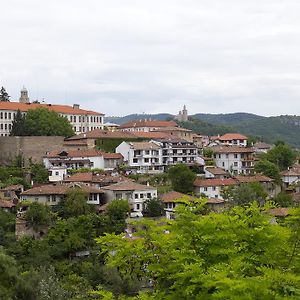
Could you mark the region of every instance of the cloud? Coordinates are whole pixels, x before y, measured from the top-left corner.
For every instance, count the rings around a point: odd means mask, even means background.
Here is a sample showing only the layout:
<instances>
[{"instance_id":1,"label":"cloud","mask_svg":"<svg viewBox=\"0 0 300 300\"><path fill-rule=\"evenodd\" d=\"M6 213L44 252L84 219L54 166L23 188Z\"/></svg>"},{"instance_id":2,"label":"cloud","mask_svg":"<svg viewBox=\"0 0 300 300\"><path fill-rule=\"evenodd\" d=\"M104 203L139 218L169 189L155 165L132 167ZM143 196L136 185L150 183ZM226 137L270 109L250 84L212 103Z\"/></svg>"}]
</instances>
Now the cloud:
<instances>
[{"instance_id":1,"label":"cloud","mask_svg":"<svg viewBox=\"0 0 300 300\"><path fill-rule=\"evenodd\" d=\"M31 99L42 99L54 103L79 103L84 107L103 112L109 115L123 115L131 113L177 112L185 103L191 113L204 112L216 113L223 112L246 111L264 115L293 114L300 110L299 96L300 92L300 62L298 58L300 50L299 27L300 2L295 0L267 0L263 1L229 0L180 0L149 1L143 0L88 0L83 2L75 0L47 1L28 0L24 1L12 0L2 3L2 15L0 22L2 45L0 49L0 84L5 86L14 99L19 99L19 91L23 84L28 88Z\"/></svg>"}]
</instances>

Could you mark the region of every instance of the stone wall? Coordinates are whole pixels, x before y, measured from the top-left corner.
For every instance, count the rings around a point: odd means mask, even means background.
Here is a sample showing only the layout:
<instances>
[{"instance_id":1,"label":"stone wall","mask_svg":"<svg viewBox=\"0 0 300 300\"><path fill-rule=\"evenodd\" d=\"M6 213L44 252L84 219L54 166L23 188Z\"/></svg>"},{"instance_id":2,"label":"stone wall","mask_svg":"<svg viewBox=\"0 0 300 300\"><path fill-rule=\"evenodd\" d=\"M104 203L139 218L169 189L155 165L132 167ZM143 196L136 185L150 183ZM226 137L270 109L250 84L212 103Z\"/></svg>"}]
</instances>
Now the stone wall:
<instances>
[{"instance_id":1,"label":"stone wall","mask_svg":"<svg viewBox=\"0 0 300 300\"><path fill-rule=\"evenodd\" d=\"M6 137L0 137L0 165L6 165L10 163L14 160L16 156L21 155L24 159L25 165L29 165L28 164L30 158L33 162L42 162L42 158L46 153L46 152L58 149L63 149L64 138L60 136L29 136L13 137L8 136Z\"/></svg>"}]
</instances>

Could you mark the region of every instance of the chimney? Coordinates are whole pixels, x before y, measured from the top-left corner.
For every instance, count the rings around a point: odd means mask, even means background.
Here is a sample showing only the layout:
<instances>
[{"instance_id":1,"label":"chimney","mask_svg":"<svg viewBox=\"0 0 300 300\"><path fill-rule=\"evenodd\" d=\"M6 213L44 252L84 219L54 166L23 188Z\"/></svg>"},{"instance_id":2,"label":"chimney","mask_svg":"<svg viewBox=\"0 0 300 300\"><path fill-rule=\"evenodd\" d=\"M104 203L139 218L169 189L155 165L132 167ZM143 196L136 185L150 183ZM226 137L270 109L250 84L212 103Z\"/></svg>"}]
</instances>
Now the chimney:
<instances>
[{"instance_id":1,"label":"chimney","mask_svg":"<svg viewBox=\"0 0 300 300\"><path fill-rule=\"evenodd\" d=\"M80 107L80 105L78 104L73 104L73 108L75 109L79 109Z\"/></svg>"}]
</instances>

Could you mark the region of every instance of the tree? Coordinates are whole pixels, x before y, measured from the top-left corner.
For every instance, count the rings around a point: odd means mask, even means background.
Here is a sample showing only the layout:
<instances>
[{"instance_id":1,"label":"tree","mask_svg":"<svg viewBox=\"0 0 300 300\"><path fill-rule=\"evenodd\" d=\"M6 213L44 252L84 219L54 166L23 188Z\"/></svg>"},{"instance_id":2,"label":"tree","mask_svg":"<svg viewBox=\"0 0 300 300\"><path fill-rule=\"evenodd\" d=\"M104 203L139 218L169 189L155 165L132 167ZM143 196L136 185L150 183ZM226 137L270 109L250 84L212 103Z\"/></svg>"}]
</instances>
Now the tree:
<instances>
[{"instance_id":1,"label":"tree","mask_svg":"<svg viewBox=\"0 0 300 300\"><path fill-rule=\"evenodd\" d=\"M130 208L129 210L129 205L127 200L115 200L110 203L109 204L107 208L106 213L109 219L109 223L112 228L113 228L115 233L119 233L123 232L126 228L126 219L128 215Z\"/></svg>"},{"instance_id":2,"label":"tree","mask_svg":"<svg viewBox=\"0 0 300 300\"><path fill-rule=\"evenodd\" d=\"M280 180L280 171L277 165L271 162L266 159L262 159L255 164L255 171L258 173L260 173L273 179L278 183Z\"/></svg>"},{"instance_id":3,"label":"tree","mask_svg":"<svg viewBox=\"0 0 300 300\"><path fill-rule=\"evenodd\" d=\"M43 164L38 164L39 163L35 164L31 164L30 168L31 172L32 179L34 183L46 183L48 182L49 174L47 170Z\"/></svg>"},{"instance_id":4,"label":"tree","mask_svg":"<svg viewBox=\"0 0 300 300\"><path fill-rule=\"evenodd\" d=\"M46 108L39 108L35 109L32 109L27 112L25 119L24 129L21 135L26 136L63 136L68 137L74 135L74 132L71 126L66 117L61 116L57 113Z\"/></svg>"},{"instance_id":5,"label":"tree","mask_svg":"<svg viewBox=\"0 0 300 300\"><path fill-rule=\"evenodd\" d=\"M29 206L26 212L26 217L25 215L26 220L29 224L35 228L39 227L40 226L46 226L50 224L51 222L51 211L49 207L49 206L36 202L32 202Z\"/></svg>"},{"instance_id":6,"label":"tree","mask_svg":"<svg viewBox=\"0 0 300 300\"><path fill-rule=\"evenodd\" d=\"M184 193L188 193L193 191L193 184L196 177L196 176L186 165L182 164L178 164L170 168L168 174L171 181L172 187L175 191Z\"/></svg>"},{"instance_id":7,"label":"tree","mask_svg":"<svg viewBox=\"0 0 300 300\"><path fill-rule=\"evenodd\" d=\"M2 85L0 92L0 102L7 102L11 101L9 99L10 97L3 86Z\"/></svg>"},{"instance_id":8,"label":"tree","mask_svg":"<svg viewBox=\"0 0 300 300\"><path fill-rule=\"evenodd\" d=\"M101 237L97 240L108 265L117 267L122 275L134 275L141 280L145 280L152 284L151 289L141 293L133 299L150 299L154 300L171 299L275 299L298 299L300 294L299 255L294 251L297 239L289 240L295 235L291 226L274 225L271 221L272 217L262 211L255 203L248 207L236 207L225 213L211 213L207 215L196 215L192 206L181 207L175 220L166 224L156 221L142 220L137 228L136 239L127 239L122 235L109 235ZM113 294L106 299L114 299ZM292 257L292 262L289 266Z\"/></svg>"},{"instance_id":9,"label":"tree","mask_svg":"<svg viewBox=\"0 0 300 300\"><path fill-rule=\"evenodd\" d=\"M281 192L274 198L273 199L274 202L281 207L289 207L293 205L293 200L291 195L283 192Z\"/></svg>"},{"instance_id":10,"label":"tree","mask_svg":"<svg viewBox=\"0 0 300 300\"><path fill-rule=\"evenodd\" d=\"M24 132L25 124L25 116L23 115L22 114L20 110L18 109L15 117L12 123L12 128L10 132L10 135L13 136L22 136Z\"/></svg>"},{"instance_id":11,"label":"tree","mask_svg":"<svg viewBox=\"0 0 300 300\"><path fill-rule=\"evenodd\" d=\"M160 217L165 215L164 204L160 199L156 198L153 198L146 200L144 204L143 215L143 216L148 217Z\"/></svg>"},{"instance_id":12,"label":"tree","mask_svg":"<svg viewBox=\"0 0 300 300\"><path fill-rule=\"evenodd\" d=\"M89 214L93 211L93 207L89 204L87 203L88 199L88 194L81 189L81 188L76 187L74 188L70 188L68 192L65 199L61 201L59 205L58 210L59 215L63 217L64 218L77 217L83 215Z\"/></svg>"}]
</instances>

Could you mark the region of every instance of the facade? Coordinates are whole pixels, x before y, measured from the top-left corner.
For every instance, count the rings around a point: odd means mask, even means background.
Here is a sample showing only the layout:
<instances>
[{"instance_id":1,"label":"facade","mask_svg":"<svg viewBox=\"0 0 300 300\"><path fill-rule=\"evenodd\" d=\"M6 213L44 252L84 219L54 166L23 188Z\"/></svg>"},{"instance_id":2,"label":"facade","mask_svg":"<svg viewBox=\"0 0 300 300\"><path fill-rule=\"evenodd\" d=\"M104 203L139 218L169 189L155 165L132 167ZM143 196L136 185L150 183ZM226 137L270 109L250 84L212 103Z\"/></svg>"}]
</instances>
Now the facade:
<instances>
[{"instance_id":1,"label":"facade","mask_svg":"<svg viewBox=\"0 0 300 300\"><path fill-rule=\"evenodd\" d=\"M125 131L129 131L136 132L134 131L141 132L148 132L156 130L167 127L176 127L178 126L176 122L172 121L164 121L154 120L148 119L150 120L145 119L141 119L139 120L131 121L121 125L118 130Z\"/></svg>"},{"instance_id":2,"label":"facade","mask_svg":"<svg viewBox=\"0 0 300 300\"><path fill-rule=\"evenodd\" d=\"M41 108L46 108L52 111L56 112L62 116L66 117L72 126L75 133L78 134L94 129L99 128L103 129L104 118L104 114L92 111L80 109L79 104L74 104L73 106L63 105L42 104L38 103L30 103L29 100L28 93L26 89L22 89L21 92L20 102L0 102L0 136L9 136L12 127L12 123L15 117L18 110L20 110L22 114L26 114L28 110L32 109Z\"/></svg>"},{"instance_id":3,"label":"facade","mask_svg":"<svg viewBox=\"0 0 300 300\"><path fill-rule=\"evenodd\" d=\"M130 217L142 217L143 215L142 213L144 206L145 201L157 197L157 188L146 185L142 185L134 182L129 181L125 181L101 188L105 191L106 201L108 203L114 200L119 200L124 199L128 200L130 206L131 212Z\"/></svg>"},{"instance_id":4,"label":"facade","mask_svg":"<svg viewBox=\"0 0 300 300\"><path fill-rule=\"evenodd\" d=\"M200 196L204 194L207 198L211 198L224 200L223 197L223 191L225 187L236 185L238 184L238 181L234 179L230 178L226 179L218 179L212 178L214 179L196 179L194 183L194 190L195 194Z\"/></svg>"},{"instance_id":5,"label":"facade","mask_svg":"<svg viewBox=\"0 0 300 300\"><path fill-rule=\"evenodd\" d=\"M222 145L235 146L239 146L246 147L248 138L245 136L241 134L237 133L228 133L219 137L219 140Z\"/></svg>"},{"instance_id":6,"label":"facade","mask_svg":"<svg viewBox=\"0 0 300 300\"><path fill-rule=\"evenodd\" d=\"M292 184L297 184L300 180L300 168L294 167L280 173L282 182L283 182L284 187L286 187L286 188Z\"/></svg>"},{"instance_id":7,"label":"facade","mask_svg":"<svg viewBox=\"0 0 300 300\"><path fill-rule=\"evenodd\" d=\"M162 159L162 149L159 143L152 141L148 142L122 142L116 149L116 153L121 153L124 158L124 160L130 168L136 168L138 172L143 173L159 173L163 172Z\"/></svg>"},{"instance_id":8,"label":"facade","mask_svg":"<svg viewBox=\"0 0 300 300\"><path fill-rule=\"evenodd\" d=\"M233 146L225 146L221 147L215 147L211 149L214 151L214 159L217 167L221 168L230 173L235 175L242 174L246 175L252 173L254 169L255 160L254 155L254 149L252 148Z\"/></svg>"},{"instance_id":9,"label":"facade","mask_svg":"<svg viewBox=\"0 0 300 300\"><path fill-rule=\"evenodd\" d=\"M123 159L122 155L118 153L107 153L94 149L88 149L90 150L85 150L53 151L46 154L43 159L43 163L48 170L55 170L55 168L62 167L68 169L91 168L97 168L105 170L111 170L115 169L118 165L122 163Z\"/></svg>"}]
</instances>

